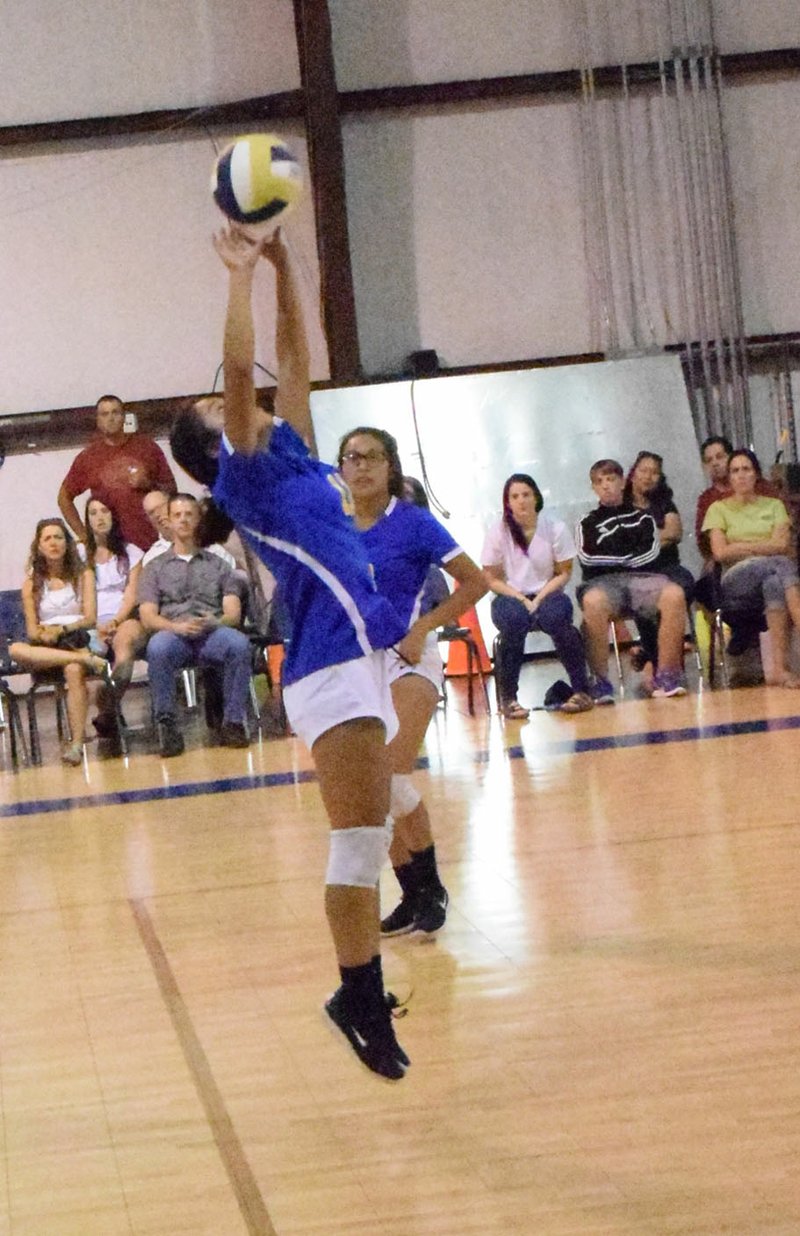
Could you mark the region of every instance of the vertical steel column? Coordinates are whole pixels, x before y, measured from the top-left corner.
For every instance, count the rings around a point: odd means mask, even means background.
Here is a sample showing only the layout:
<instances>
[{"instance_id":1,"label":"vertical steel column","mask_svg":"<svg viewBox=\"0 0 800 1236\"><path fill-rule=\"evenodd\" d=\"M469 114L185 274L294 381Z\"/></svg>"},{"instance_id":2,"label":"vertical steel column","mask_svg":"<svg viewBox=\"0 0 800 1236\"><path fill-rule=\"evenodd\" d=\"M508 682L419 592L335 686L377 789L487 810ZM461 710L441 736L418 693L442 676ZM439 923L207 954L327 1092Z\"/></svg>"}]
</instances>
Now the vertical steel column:
<instances>
[{"instance_id":1,"label":"vertical steel column","mask_svg":"<svg viewBox=\"0 0 800 1236\"><path fill-rule=\"evenodd\" d=\"M305 115L321 277L323 322L328 345L331 377L336 383L356 380L360 375L360 358L347 217L343 150L329 12L327 0L293 0L301 78L305 101Z\"/></svg>"}]
</instances>

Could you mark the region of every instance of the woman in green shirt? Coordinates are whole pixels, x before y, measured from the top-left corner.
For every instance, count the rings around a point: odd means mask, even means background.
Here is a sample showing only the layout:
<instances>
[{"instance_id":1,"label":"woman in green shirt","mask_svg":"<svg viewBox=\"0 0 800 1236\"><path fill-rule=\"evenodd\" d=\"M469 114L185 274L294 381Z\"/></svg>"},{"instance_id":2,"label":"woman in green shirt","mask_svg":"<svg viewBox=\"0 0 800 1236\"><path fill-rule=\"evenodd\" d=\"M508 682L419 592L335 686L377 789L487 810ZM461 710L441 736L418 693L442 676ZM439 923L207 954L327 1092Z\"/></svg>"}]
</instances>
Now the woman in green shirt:
<instances>
[{"instance_id":1,"label":"woman in green shirt","mask_svg":"<svg viewBox=\"0 0 800 1236\"><path fill-rule=\"evenodd\" d=\"M709 533L712 555L722 568L722 601L728 609L754 609L763 604L771 644L772 666L767 676L768 683L796 688L800 686L800 679L791 673L788 662L790 622L800 630L800 585L796 562L792 558L791 524L786 507L779 499L757 495L755 488L762 469L753 451L739 449L730 456L728 480L732 495L712 503L706 514L702 530Z\"/></svg>"}]
</instances>

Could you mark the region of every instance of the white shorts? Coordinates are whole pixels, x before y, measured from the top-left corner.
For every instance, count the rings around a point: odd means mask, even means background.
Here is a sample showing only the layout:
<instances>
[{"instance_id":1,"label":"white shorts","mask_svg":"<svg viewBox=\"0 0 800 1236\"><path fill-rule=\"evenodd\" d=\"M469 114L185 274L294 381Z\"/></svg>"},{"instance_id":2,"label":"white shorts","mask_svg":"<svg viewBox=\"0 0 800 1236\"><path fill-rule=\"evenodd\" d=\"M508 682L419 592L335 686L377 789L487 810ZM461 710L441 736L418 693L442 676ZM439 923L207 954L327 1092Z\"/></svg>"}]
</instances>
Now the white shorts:
<instances>
[{"instance_id":1,"label":"white shorts","mask_svg":"<svg viewBox=\"0 0 800 1236\"><path fill-rule=\"evenodd\" d=\"M413 665L402 659L394 649L387 649L388 668L390 684L409 674L416 674L431 682L441 697L443 689L444 666L435 633L431 632L426 638L422 656L419 662Z\"/></svg>"},{"instance_id":2,"label":"white shorts","mask_svg":"<svg viewBox=\"0 0 800 1236\"><path fill-rule=\"evenodd\" d=\"M386 652L377 651L365 657L321 669L284 688L283 700L291 727L310 749L320 736L338 724L358 718L373 717L384 722L387 744L395 735L399 727L391 696Z\"/></svg>"}]
</instances>

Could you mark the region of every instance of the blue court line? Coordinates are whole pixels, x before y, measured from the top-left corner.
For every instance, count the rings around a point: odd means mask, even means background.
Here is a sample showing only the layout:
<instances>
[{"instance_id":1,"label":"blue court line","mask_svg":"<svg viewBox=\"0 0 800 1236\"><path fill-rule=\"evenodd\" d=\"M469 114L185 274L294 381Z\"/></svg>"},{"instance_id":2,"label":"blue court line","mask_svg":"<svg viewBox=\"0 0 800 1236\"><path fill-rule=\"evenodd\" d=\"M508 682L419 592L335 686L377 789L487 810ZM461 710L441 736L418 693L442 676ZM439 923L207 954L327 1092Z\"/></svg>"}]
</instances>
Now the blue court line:
<instances>
[{"instance_id":1,"label":"blue court line","mask_svg":"<svg viewBox=\"0 0 800 1236\"><path fill-rule=\"evenodd\" d=\"M546 754L581 754L586 752L654 745L698 741L770 732L776 732L800 729L800 716L788 716L778 718L722 723L705 726L605 736L548 743L545 748ZM524 758L525 748L517 746L508 749L509 758Z\"/></svg>"},{"instance_id":2,"label":"blue court line","mask_svg":"<svg viewBox=\"0 0 800 1236\"><path fill-rule=\"evenodd\" d=\"M33 800L0 806L0 818L4 818L78 810L88 807L97 807L175 799L297 784L316 780L316 774L311 770L294 773L255 774L241 777L178 784L173 786L157 786L134 790L125 790L94 795L48 800Z\"/></svg>"},{"instance_id":3,"label":"blue court line","mask_svg":"<svg viewBox=\"0 0 800 1236\"><path fill-rule=\"evenodd\" d=\"M69 798L38 800L0 805L0 819L78 810L88 807L112 806L177 799L307 783L317 779L312 769L298 772L270 773L113 792ZM800 715L776 718L733 722L671 730L660 730L549 742L528 750L518 745L508 748L505 753L510 760L524 759L530 755L574 755L600 751L706 740L800 729ZM476 764L487 764L491 755L486 750L475 753L473 759ZM426 769L430 766L429 758L423 757L417 761L417 768Z\"/></svg>"}]
</instances>

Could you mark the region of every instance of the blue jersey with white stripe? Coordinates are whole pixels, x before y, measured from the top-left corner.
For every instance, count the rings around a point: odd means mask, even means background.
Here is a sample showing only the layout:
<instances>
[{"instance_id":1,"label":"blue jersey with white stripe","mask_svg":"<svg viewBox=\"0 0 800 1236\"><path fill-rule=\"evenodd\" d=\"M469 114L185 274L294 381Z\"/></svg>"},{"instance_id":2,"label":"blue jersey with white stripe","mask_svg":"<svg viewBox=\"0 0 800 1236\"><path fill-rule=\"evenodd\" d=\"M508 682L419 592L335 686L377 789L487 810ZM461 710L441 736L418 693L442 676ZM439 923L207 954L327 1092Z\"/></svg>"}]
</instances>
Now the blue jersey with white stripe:
<instances>
[{"instance_id":1,"label":"blue jersey with white stripe","mask_svg":"<svg viewBox=\"0 0 800 1236\"><path fill-rule=\"evenodd\" d=\"M266 449L247 456L234 451L224 437L220 452L220 469L213 495L275 577L292 626L282 678L286 686L320 669L352 660L397 643L406 630L391 604L377 592L368 556L352 520L350 492L335 470L311 457L304 443L289 424L276 417Z\"/></svg>"},{"instance_id":2,"label":"blue jersey with white stripe","mask_svg":"<svg viewBox=\"0 0 800 1236\"><path fill-rule=\"evenodd\" d=\"M392 602L407 630L417 618L429 567L444 564L463 552L448 531L425 509L393 497L381 518L370 528L361 532L374 571L378 591Z\"/></svg>"}]
</instances>

